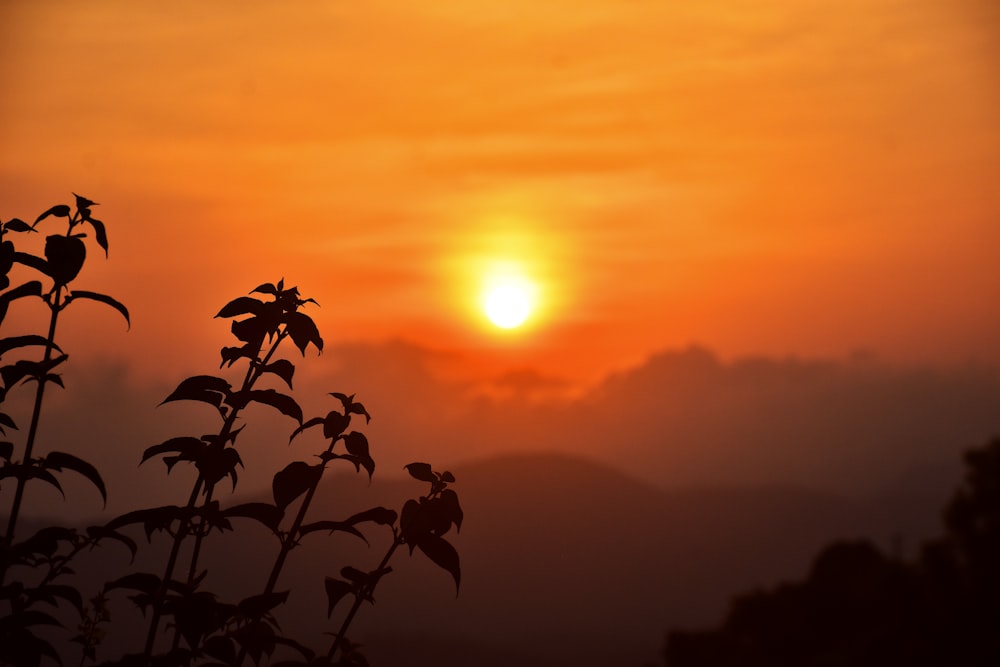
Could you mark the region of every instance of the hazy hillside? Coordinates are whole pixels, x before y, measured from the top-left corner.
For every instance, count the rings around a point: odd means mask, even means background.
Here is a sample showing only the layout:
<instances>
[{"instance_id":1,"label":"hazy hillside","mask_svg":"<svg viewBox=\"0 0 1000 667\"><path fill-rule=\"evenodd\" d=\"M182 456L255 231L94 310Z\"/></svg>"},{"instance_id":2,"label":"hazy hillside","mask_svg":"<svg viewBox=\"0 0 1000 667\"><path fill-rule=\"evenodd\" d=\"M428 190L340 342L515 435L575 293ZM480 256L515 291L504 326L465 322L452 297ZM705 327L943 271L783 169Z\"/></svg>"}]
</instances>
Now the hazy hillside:
<instances>
[{"instance_id":1,"label":"hazy hillside","mask_svg":"<svg viewBox=\"0 0 1000 667\"><path fill-rule=\"evenodd\" d=\"M467 518L461 533L453 539L463 558L463 584L457 599L450 578L420 556L397 555L394 572L376 593L378 604L361 615L354 634L366 643L374 666L545 665L640 665L655 659L666 628L716 621L732 593L803 573L815 551L833 537L867 535L888 546L892 532L880 515L836 497L794 488L658 490L605 466L563 455L504 456L454 469ZM335 575L345 563L372 568L381 548L379 532L372 527L373 549L350 537L311 535L294 555L279 587L294 590L281 624L306 643L325 644L323 575ZM370 486L364 477L331 476L315 510L315 518L340 518L369 505L397 506L422 486L411 480L378 480ZM210 576L264 584L265 565L277 548L255 524L211 541ZM118 639L135 634L136 628L116 627ZM104 564L125 560L111 548ZM937 518L929 515L921 522L931 531Z\"/></svg>"}]
</instances>

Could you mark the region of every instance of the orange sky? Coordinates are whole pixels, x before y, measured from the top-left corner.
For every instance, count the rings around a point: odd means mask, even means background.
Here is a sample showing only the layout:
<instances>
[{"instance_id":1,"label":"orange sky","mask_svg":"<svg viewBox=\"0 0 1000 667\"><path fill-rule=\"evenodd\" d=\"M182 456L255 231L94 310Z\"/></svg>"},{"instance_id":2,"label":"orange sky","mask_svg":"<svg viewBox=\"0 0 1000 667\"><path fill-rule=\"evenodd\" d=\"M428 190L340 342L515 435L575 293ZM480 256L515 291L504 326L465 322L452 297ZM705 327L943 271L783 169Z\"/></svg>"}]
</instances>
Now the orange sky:
<instances>
[{"instance_id":1,"label":"orange sky","mask_svg":"<svg viewBox=\"0 0 1000 667\"><path fill-rule=\"evenodd\" d=\"M137 360L144 351L202 372L227 342L225 324L209 320L221 304L261 282L284 276L323 304L314 314L328 341L401 339L459 354L477 368L523 367L589 379L667 348L698 341L728 356L752 353L842 356L863 347L891 360L952 363L972 358L1000 363L1000 27L1000 10L987 0L805 0L798 2L668 2L604 0L480 2L170 2L13 0L0 5L0 218L32 217L76 191L102 203L99 216L109 225L112 258L88 265L79 286L115 294L132 309L134 326L127 336L111 311L75 315L76 346ZM540 312L525 330L503 334L486 323L474 304L482 270L503 260L517 262L539 283Z\"/></svg>"}]
</instances>

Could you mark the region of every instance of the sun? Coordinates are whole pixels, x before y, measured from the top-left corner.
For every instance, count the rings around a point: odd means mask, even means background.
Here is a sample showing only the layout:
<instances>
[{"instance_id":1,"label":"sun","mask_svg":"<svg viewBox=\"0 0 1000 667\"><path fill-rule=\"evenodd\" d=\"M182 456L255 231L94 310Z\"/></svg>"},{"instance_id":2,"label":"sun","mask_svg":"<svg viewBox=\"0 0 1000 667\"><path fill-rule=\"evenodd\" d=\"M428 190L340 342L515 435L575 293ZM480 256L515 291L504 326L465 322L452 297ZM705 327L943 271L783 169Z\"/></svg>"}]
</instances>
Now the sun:
<instances>
[{"instance_id":1,"label":"sun","mask_svg":"<svg viewBox=\"0 0 1000 667\"><path fill-rule=\"evenodd\" d=\"M487 317L498 327L508 329L517 327L524 323L531 312L532 306L528 291L524 286L512 283L503 283L491 287L484 293L483 306Z\"/></svg>"}]
</instances>

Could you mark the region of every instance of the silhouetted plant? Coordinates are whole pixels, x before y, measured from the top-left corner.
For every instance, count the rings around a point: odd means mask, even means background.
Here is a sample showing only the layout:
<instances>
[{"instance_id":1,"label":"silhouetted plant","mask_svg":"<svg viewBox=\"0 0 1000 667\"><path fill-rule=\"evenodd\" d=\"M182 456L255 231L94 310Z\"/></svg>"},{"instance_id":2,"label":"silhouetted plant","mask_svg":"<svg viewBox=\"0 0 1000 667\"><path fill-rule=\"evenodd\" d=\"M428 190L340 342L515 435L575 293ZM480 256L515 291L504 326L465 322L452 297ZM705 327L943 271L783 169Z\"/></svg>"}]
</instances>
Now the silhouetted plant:
<instances>
[{"instance_id":1,"label":"silhouetted plant","mask_svg":"<svg viewBox=\"0 0 1000 667\"><path fill-rule=\"evenodd\" d=\"M460 583L459 556L443 535L461 526L463 515L450 472L437 473L425 462L405 466L411 476L430 485L429 491L397 511L378 506L343 519L305 520L327 465L340 459L371 478L376 468L365 435L350 428L353 417L371 418L365 406L344 393L329 394L340 404L324 416L303 421L302 409L291 395L265 384L279 381L291 391L296 366L277 352L286 339L304 356L310 346L321 352L324 343L314 322L302 309L316 301L301 298L297 288L268 282L226 304L216 316L233 320L230 329L239 344L221 348L221 369L247 364L238 385L213 374L185 378L162 402L189 401L206 404L218 415L219 429L205 436L181 435L145 449L140 462L161 457L169 474L179 463L193 464L196 476L186 503L134 510L83 532L61 527L47 527L20 543L12 542L25 482L36 478L62 489L53 473L67 468L86 476L107 500L104 483L95 467L75 456L55 451L40 458L31 456L46 382L62 382L52 370L67 359L54 341L58 315L71 301L81 298L107 303L128 318L128 310L109 296L69 288L86 258L79 225L91 224L100 247L108 250L104 225L89 214L94 202L78 196L75 214L66 206L51 207L31 226L15 218L0 227L0 233L30 233L39 222L52 215L69 219L66 235L47 237L44 258L22 253L6 238L0 247L0 284L7 288L12 267L18 262L51 278L53 286L45 293L41 282L32 280L0 294L0 318L15 299L40 296L51 309L48 336L26 335L0 340L0 354L22 348L43 347L42 361L20 360L0 368L4 394L19 381L39 382L23 459L15 462L13 443L0 443L0 479L15 478L17 485L0 563L3 574L15 567L35 573L36 583L28 587L21 577L0 588L0 597L11 609L0 621L0 662L35 667L46 657L61 663L59 650L32 630L36 626L61 626L63 621L34 607L67 601L78 615L77 634L68 641L80 644L80 664L95 660L111 618L111 598L123 591L149 621L140 652L126 654L106 664L139 665L243 664L248 656L257 665L282 645L298 656L279 664L367 665L347 632L362 603L371 601L378 582L391 571L389 562L400 545L418 549ZM281 633L274 612L287 601L289 591L275 590L289 555L308 534L344 532L367 541L361 529L366 524L389 527L393 541L377 566L368 572L344 565L338 578L325 578L329 617L341 601L353 598L324 655ZM244 428L243 410L252 403L268 406L297 422L288 441L319 425L327 442L316 463L295 460L273 475L272 503L250 502L224 507L216 497L221 481L235 491L242 462L236 443ZM265 527L278 543L277 555L261 588L234 603L223 602L208 587L208 572L199 566L204 543L212 533L233 531L233 521L251 520ZM129 572L110 581L85 606L83 593L75 586L54 581L71 573L74 556L108 538L124 544L135 558L137 543L121 530L140 525L148 543L160 532L169 536L170 548L161 572ZM0 413L0 430L17 428L11 417ZM185 563L181 557L184 544L191 544ZM301 498L297 511L287 517L288 509Z\"/></svg>"},{"instance_id":2,"label":"silhouetted plant","mask_svg":"<svg viewBox=\"0 0 1000 667\"><path fill-rule=\"evenodd\" d=\"M42 529L26 540L14 542L27 483L35 480L47 483L63 493L57 474L69 469L90 480L106 503L107 493L103 480L94 465L70 453L52 450L38 457L36 441L47 384L64 385L60 375L54 372L68 357L55 341L60 314L73 302L81 299L107 303L129 320L128 311L120 302L106 295L71 287L85 263L87 229L91 230L98 245L107 255L108 241L103 223L91 215L95 202L75 194L75 210L64 203L47 209L30 225L16 217L0 225L0 289L0 325L5 320L13 301L38 297L48 308L49 318L45 334L26 334L0 339L0 357L41 347L41 359L25 357L0 366L0 403L16 386L36 382L29 427L19 459L15 459L17 449L12 441L0 442L0 480L14 479L15 487L5 531L0 544L0 601L8 606L7 613L0 620L0 661L16 664L37 664L41 656L58 657L53 645L36 635L36 627L60 624L52 615L37 608L41 605L56 607L61 600L83 614L82 596L76 588L55 581L73 572L69 563L82 551L96 545L102 538L113 537L135 552L135 545L130 538L96 526L83 532L55 526ZM67 224L65 233L46 236L42 257L18 249L11 237L35 234L40 223L48 218L64 218ZM9 289L15 264L31 269L42 280L32 279ZM35 582L19 579L7 583L9 572L14 568L35 573ZM6 413L0 413L0 432L18 429L14 420Z\"/></svg>"}]
</instances>

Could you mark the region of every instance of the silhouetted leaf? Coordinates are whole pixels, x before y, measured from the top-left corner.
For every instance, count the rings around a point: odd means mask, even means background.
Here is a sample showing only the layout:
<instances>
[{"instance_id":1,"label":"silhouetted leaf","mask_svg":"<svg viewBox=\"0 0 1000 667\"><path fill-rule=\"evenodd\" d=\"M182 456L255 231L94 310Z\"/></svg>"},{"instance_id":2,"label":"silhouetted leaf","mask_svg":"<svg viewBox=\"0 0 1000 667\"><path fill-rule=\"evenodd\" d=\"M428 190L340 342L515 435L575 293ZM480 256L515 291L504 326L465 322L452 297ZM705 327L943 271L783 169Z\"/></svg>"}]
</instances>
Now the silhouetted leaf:
<instances>
[{"instance_id":1,"label":"silhouetted leaf","mask_svg":"<svg viewBox=\"0 0 1000 667\"><path fill-rule=\"evenodd\" d=\"M284 380L288 387L292 390L292 380L295 369L294 365L288 360L281 359L268 364L262 368L262 372L272 373Z\"/></svg>"},{"instance_id":2,"label":"silhouetted leaf","mask_svg":"<svg viewBox=\"0 0 1000 667\"><path fill-rule=\"evenodd\" d=\"M69 585L47 584L42 586L27 589L29 599L44 602L53 606L57 606L57 600L61 599L66 601L73 605L76 610L82 615L83 613L83 601L80 592L75 588Z\"/></svg>"},{"instance_id":3,"label":"silhouetted leaf","mask_svg":"<svg viewBox=\"0 0 1000 667\"><path fill-rule=\"evenodd\" d=\"M178 386L161 404L179 400L191 400L204 402L219 408L224 397L229 396L231 389L230 384L223 379L213 376L200 375L190 377L182 381Z\"/></svg>"},{"instance_id":4,"label":"silhouetted leaf","mask_svg":"<svg viewBox=\"0 0 1000 667\"><path fill-rule=\"evenodd\" d=\"M24 378L38 380L42 378L50 379L50 371L68 358L66 354L61 354L47 361L19 360L11 365L0 368L0 378L6 388L11 387Z\"/></svg>"},{"instance_id":5,"label":"silhouetted leaf","mask_svg":"<svg viewBox=\"0 0 1000 667\"><path fill-rule=\"evenodd\" d=\"M371 418L369 414L365 408L362 403L354 403L350 406L349 411L351 413L364 415L366 419L366 423L370 423Z\"/></svg>"},{"instance_id":6,"label":"silhouetted leaf","mask_svg":"<svg viewBox=\"0 0 1000 667\"><path fill-rule=\"evenodd\" d=\"M274 592L255 595L241 600L237 605L239 610L245 617L254 618L259 618L270 612L274 608L286 602L290 591L284 591L282 592Z\"/></svg>"},{"instance_id":7,"label":"silhouetted leaf","mask_svg":"<svg viewBox=\"0 0 1000 667\"><path fill-rule=\"evenodd\" d=\"M210 657L220 660L223 664L228 665L235 664L237 656L232 638L217 635L206 639L202 646L202 652Z\"/></svg>"},{"instance_id":8,"label":"silhouetted leaf","mask_svg":"<svg viewBox=\"0 0 1000 667\"><path fill-rule=\"evenodd\" d=\"M44 252L48 267L47 274L59 285L64 285L72 281L83 267L86 257L86 247L81 238L73 236L55 235L46 236Z\"/></svg>"},{"instance_id":9,"label":"silhouetted leaf","mask_svg":"<svg viewBox=\"0 0 1000 667\"><path fill-rule=\"evenodd\" d=\"M418 480L432 483L438 481L432 470L430 464L418 462L414 462L406 465L404 467L412 477Z\"/></svg>"},{"instance_id":10,"label":"silhouetted leaf","mask_svg":"<svg viewBox=\"0 0 1000 667\"><path fill-rule=\"evenodd\" d=\"M223 514L227 517L241 517L250 518L256 520L277 534L280 523L284 515L283 511L275 505L259 502L252 502L234 506L224 510Z\"/></svg>"},{"instance_id":11,"label":"silhouetted leaf","mask_svg":"<svg viewBox=\"0 0 1000 667\"><path fill-rule=\"evenodd\" d=\"M441 474L441 481L447 483L453 483L456 481L454 475L450 471L446 471Z\"/></svg>"},{"instance_id":12,"label":"silhouetted leaf","mask_svg":"<svg viewBox=\"0 0 1000 667\"><path fill-rule=\"evenodd\" d=\"M160 444L149 447L144 451L140 465L152 457L160 454L169 453L176 453L180 456L174 458L178 460L184 460L195 461L200 450L207 445L201 440L191 436L184 436L182 437L174 437ZM168 472L172 466L168 465Z\"/></svg>"},{"instance_id":13,"label":"silhouetted leaf","mask_svg":"<svg viewBox=\"0 0 1000 667\"><path fill-rule=\"evenodd\" d=\"M348 522L327 520L302 525L299 530L299 535L303 536L313 532L324 530L329 531L331 534L336 531L349 533L359 538L368 543L368 541L361 532Z\"/></svg>"},{"instance_id":14,"label":"silhouetted leaf","mask_svg":"<svg viewBox=\"0 0 1000 667\"><path fill-rule=\"evenodd\" d=\"M293 342L304 356L306 348L310 343L314 345L320 353L323 349L323 341L315 324L309 316L303 313L297 312L287 313L286 320L286 330L292 339Z\"/></svg>"},{"instance_id":15,"label":"silhouetted leaf","mask_svg":"<svg viewBox=\"0 0 1000 667\"><path fill-rule=\"evenodd\" d=\"M34 224L37 225L42 220L50 216L65 217L69 218L71 208L67 205L55 205L41 214L36 220Z\"/></svg>"},{"instance_id":16,"label":"silhouetted leaf","mask_svg":"<svg viewBox=\"0 0 1000 667\"><path fill-rule=\"evenodd\" d=\"M274 284L270 283L266 283L260 285L249 292L252 293L261 293L265 294L274 295L278 293L279 289Z\"/></svg>"},{"instance_id":17,"label":"silhouetted leaf","mask_svg":"<svg viewBox=\"0 0 1000 667\"><path fill-rule=\"evenodd\" d=\"M4 441L0 443L0 459L4 460L9 461L13 455L14 447L13 442Z\"/></svg>"},{"instance_id":18,"label":"silhouetted leaf","mask_svg":"<svg viewBox=\"0 0 1000 667\"><path fill-rule=\"evenodd\" d=\"M38 346L45 347L50 343L46 337L39 335L30 334L28 335L16 336L0 339L0 356L13 349L29 346ZM61 352L63 351L53 342L51 346L56 351ZM41 283L37 282L33 283L40 288Z\"/></svg>"},{"instance_id":19,"label":"silhouetted leaf","mask_svg":"<svg viewBox=\"0 0 1000 667\"><path fill-rule=\"evenodd\" d=\"M458 594L461 576L459 555L451 544L441 537L429 533L422 536L416 546L434 563L451 574L456 584L456 595Z\"/></svg>"},{"instance_id":20,"label":"silhouetted leaf","mask_svg":"<svg viewBox=\"0 0 1000 667\"><path fill-rule=\"evenodd\" d=\"M230 328L233 335L238 339L255 347L259 346L269 332L269 329L266 322L261 317L253 317L243 320L239 320L233 321Z\"/></svg>"},{"instance_id":21,"label":"silhouetted leaf","mask_svg":"<svg viewBox=\"0 0 1000 667\"><path fill-rule=\"evenodd\" d=\"M50 276L50 268L48 262L43 258L27 253L19 251L15 252L14 261L23 265L34 269L47 276Z\"/></svg>"},{"instance_id":22,"label":"silhouetted leaf","mask_svg":"<svg viewBox=\"0 0 1000 667\"><path fill-rule=\"evenodd\" d=\"M380 525L393 525L399 516L395 510L385 508L380 506L363 511L356 514L347 519L347 523L356 524L362 522L373 522Z\"/></svg>"},{"instance_id":23,"label":"silhouetted leaf","mask_svg":"<svg viewBox=\"0 0 1000 667\"><path fill-rule=\"evenodd\" d=\"M104 223L98 219L91 217L89 214L84 217L94 228L95 235L95 239L101 248L105 251L106 257L108 256L108 240Z\"/></svg>"},{"instance_id":24,"label":"silhouetted leaf","mask_svg":"<svg viewBox=\"0 0 1000 667\"><path fill-rule=\"evenodd\" d=\"M17 218L13 218L3 225L4 229L8 231L19 232L36 232L36 230L25 222Z\"/></svg>"},{"instance_id":25,"label":"silhouetted leaf","mask_svg":"<svg viewBox=\"0 0 1000 667\"><path fill-rule=\"evenodd\" d=\"M301 424L303 417L302 410L293 398L272 389L254 390L234 392L226 402L235 407L252 402L268 405L278 410L283 414L292 418Z\"/></svg>"},{"instance_id":26,"label":"silhouetted leaf","mask_svg":"<svg viewBox=\"0 0 1000 667\"><path fill-rule=\"evenodd\" d=\"M323 431L326 438L332 439L342 434L350 424L350 417L335 411L331 411L327 415L323 423L324 427Z\"/></svg>"},{"instance_id":27,"label":"silhouetted leaf","mask_svg":"<svg viewBox=\"0 0 1000 667\"><path fill-rule=\"evenodd\" d=\"M0 413L0 433L5 433L4 427L9 428L13 430L18 430L16 423L8 415L4 413Z\"/></svg>"},{"instance_id":28,"label":"silhouetted leaf","mask_svg":"<svg viewBox=\"0 0 1000 667\"><path fill-rule=\"evenodd\" d=\"M0 479L12 477L26 481L32 479L38 479L47 483L55 487L65 499L63 490L57 479L47 470L31 464L10 464L0 468Z\"/></svg>"},{"instance_id":29,"label":"silhouetted leaf","mask_svg":"<svg viewBox=\"0 0 1000 667\"><path fill-rule=\"evenodd\" d=\"M198 455L195 464L206 483L214 484L220 481L223 477L227 476L231 478L234 490L237 482L236 465L242 466L242 461L237 450L231 447L224 448L208 447L201 450Z\"/></svg>"},{"instance_id":30,"label":"silhouetted leaf","mask_svg":"<svg viewBox=\"0 0 1000 667\"><path fill-rule=\"evenodd\" d=\"M93 201L87 198L77 194L73 192L76 202L76 206L78 210L87 209L97 204Z\"/></svg>"},{"instance_id":31,"label":"silhouetted leaf","mask_svg":"<svg viewBox=\"0 0 1000 667\"><path fill-rule=\"evenodd\" d=\"M102 479L97 469L91 464L73 455L57 451L53 451L46 456L44 462L44 466L57 470L68 469L78 473L85 477L94 484L100 493L106 506L107 496L106 489Z\"/></svg>"},{"instance_id":32,"label":"silhouetted leaf","mask_svg":"<svg viewBox=\"0 0 1000 667\"><path fill-rule=\"evenodd\" d=\"M274 475L272 483L272 491L276 506L283 510L293 501L318 482L322 475L322 467L310 465L300 461L296 461L289 464L282 470Z\"/></svg>"},{"instance_id":33,"label":"silhouetted leaf","mask_svg":"<svg viewBox=\"0 0 1000 667\"><path fill-rule=\"evenodd\" d=\"M309 420L305 422L295 429L292 433L289 439L289 443L299 434L303 431L309 428L323 424L324 424L323 418L316 417Z\"/></svg>"},{"instance_id":34,"label":"silhouetted leaf","mask_svg":"<svg viewBox=\"0 0 1000 667\"><path fill-rule=\"evenodd\" d=\"M130 317L127 308L122 304L110 296L94 292L79 290L74 290L67 301L78 299L88 299L106 304L117 310L126 320L129 330L130 328Z\"/></svg>"},{"instance_id":35,"label":"silhouetted leaf","mask_svg":"<svg viewBox=\"0 0 1000 667\"><path fill-rule=\"evenodd\" d=\"M30 538L16 544L12 548L15 558L22 558L28 555L36 555L51 557L59 548L60 542L73 543L78 535L73 529L56 526L50 526L36 531Z\"/></svg>"},{"instance_id":36,"label":"silhouetted leaf","mask_svg":"<svg viewBox=\"0 0 1000 667\"><path fill-rule=\"evenodd\" d=\"M428 528L423 520L423 516L420 505L416 500L410 499L405 502L399 518L401 536L409 548L409 552L412 554L418 539L423 534L428 532Z\"/></svg>"},{"instance_id":37,"label":"silhouetted leaf","mask_svg":"<svg viewBox=\"0 0 1000 667\"><path fill-rule=\"evenodd\" d=\"M240 347L224 347L220 350L222 361L220 368L228 363L230 368L235 362L241 358L246 358L252 360L255 358L256 350L250 344L246 344Z\"/></svg>"},{"instance_id":38,"label":"silhouetted leaf","mask_svg":"<svg viewBox=\"0 0 1000 667\"><path fill-rule=\"evenodd\" d=\"M138 572L140 573L132 573L106 583L103 590L106 591L122 588L142 592L151 595L160 589L161 579L156 574Z\"/></svg>"},{"instance_id":39,"label":"silhouetted leaf","mask_svg":"<svg viewBox=\"0 0 1000 667\"><path fill-rule=\"evenodd\" d=\"M265 304L260 300L250 297L243 296L235 299L226 304L215 317L218 318L229 318L246 314L259 315Z\"/></svg>"},{"instance_id":40,"label":"silhouetted leaf","mask_svg":"<svg viewBox=\"0 0 1000 667\"><path fill-rule=\"evenodd\" d=\"M152 533L157 530L168 530L174 521L182 520L185 515L185 509L174 505L168 505L129 512L116 518L105 524L105 528L113 531L126 526L138 523L142 523L148 541L151 540Z\"/></svg>"},{"instance_id":41,"label":"silhouetted leaf","mask_svg":"<svg viewBox=\"0 0 1000 667\"><path fill-rule=\"evenodd\" d=\"M0 322L4 319L9 308L10 303L16 299L30 296L41 297L42 291L42 283L39 281L30 281L0 294Z\"/></svg>"},{"instance_id":42,"label":"silhouetted leaf","mask_svg":"<svg viewBox=\"0 0 1000 667\"><path fill-rule=\"evenodd\" d=\"M123 544L129 549L133 561L138 549L136 542L127 536L114 530L110 529L106 526L89 526L86 530L89 537L96 541L106 539L112 539Z\"/></svg>"},{"instance_id":43,"label":"silhouetted leaf","mask_svg":"<svg viewBox=\"0 0 1000 667\"><path fill-rule=\"evenodd\" d=\"M442 513L450 523L453 523L458 531L460 530L464 515L459 502L457 493L450 489L445 489L436 500L442 509Z\"/></svg>"},{"instance_id":44,"label":"silhouetted leaf","mask_svg":"<svg viewBox=\"0 0 1000 667\"><path fill-rule=\"evenodd\" d=\"M328 600L328 619L332 614L332 612L341 599L353 592L353 586L349 583L342 580L329 577L325 577L325 588Z\"/></svg>"}]
</instances>

